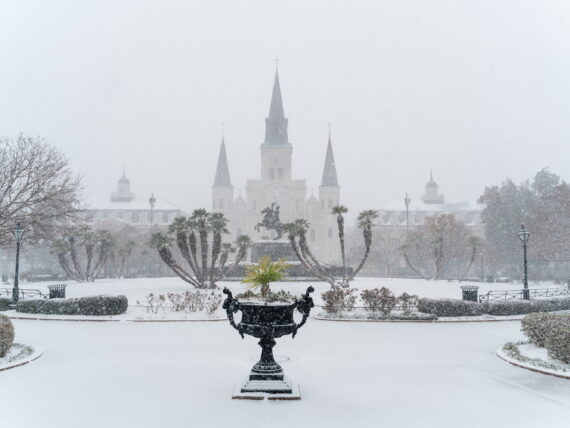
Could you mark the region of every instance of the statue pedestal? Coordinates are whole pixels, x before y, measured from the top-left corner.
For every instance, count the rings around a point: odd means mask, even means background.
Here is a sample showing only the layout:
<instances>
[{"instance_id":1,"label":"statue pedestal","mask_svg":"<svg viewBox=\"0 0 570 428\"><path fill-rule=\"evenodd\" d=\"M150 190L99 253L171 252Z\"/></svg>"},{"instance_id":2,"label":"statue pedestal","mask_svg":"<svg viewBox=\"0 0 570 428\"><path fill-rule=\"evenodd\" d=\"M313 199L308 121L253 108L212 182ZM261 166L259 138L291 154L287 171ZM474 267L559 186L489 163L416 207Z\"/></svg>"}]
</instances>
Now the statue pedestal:
<instances>
[{"instance_id":1,"label":"statue pedestal","mask_svg":"<svg viewBox=\"0 0 570 428\"><path fill-rule=\"evenodd\" d=\"M299 384L291 381L286 375L283 380L251 380L247 379L236 387L235 391L232 395L232 399L255 400L262 400L266 399L271 400L300 400L301 398Z\"/></svg>"},{"instance_id":2,"label":"statue pedestal","mask_svg":"<svg viewBox=\"0 0 570 428\"><path fill-rule=\"evenodd\" d=\"M273 262L284 258L288 262L296 262L298 260L294 253L289 241L285 239L279 240L261 240L254 243L251 250L251 263L257 263L265 256L269 256Z\"/></svg>"}]
</instances>

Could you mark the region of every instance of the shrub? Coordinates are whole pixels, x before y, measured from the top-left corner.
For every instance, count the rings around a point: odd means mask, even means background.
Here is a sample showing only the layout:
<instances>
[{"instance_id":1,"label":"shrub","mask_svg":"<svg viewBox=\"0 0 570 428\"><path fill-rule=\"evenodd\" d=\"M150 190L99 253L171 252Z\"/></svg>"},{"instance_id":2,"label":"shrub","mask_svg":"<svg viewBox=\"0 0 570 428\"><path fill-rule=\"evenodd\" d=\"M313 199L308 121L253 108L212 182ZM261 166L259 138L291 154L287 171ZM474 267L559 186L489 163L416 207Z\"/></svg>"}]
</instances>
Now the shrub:
<instances>
[{"instance_id":1,"label":"shrub","mask_svg":"<svg viewBox=\"0 0 570 428\"><path fill-rule=\"evenodd\" d=\"M544 341L544 344L550 357L561 361L565 363L570 363L570 315L566 314L562 315L561 314L556 316L548 323L549 327L549 330Z\"/></svg>"},{"instance_id":2,"label":"shrub","mask_svg":"<svg viewBox=\"0 0 570 428\"><path fill-rule=\"evenodd\" d=\"M327 313L338 313L344 311L353 311L356 299L356 297L352 294L357 290L353 289L345 289L335 286L329 290L321 294L323 300L325 304L323 307Z\"/></svg>"},{"instance_id":3,"label":"shrub","mask_svg":"<svg viewBox=\"0 0 570 428\"><path fill-rule=\"evenodd\" d=\"M416 307L418 303L418 299L419 299L417 295L409 295L408 293L404 292L398 298L399 303L401 308L404 313L409 313L412 309Z\"/></svg>"},{"instance_id":4,"label":"shrub","mask_svg":"<svg viewBox=\"0 0 570 428\"><path fill-rule=\"evenodd\" d=\"M380 311L383 315L387 315L393 310L397 303L397 300L393 293L386 287L383 287L379 289L364 290L360 295L366 309L370 311L375 312Z\"/></svg>"},{"instance_id":5,"label":"shrub","mask_svg":"<svg viewBox=\"0 0 570 428\"><path fill-rule=\"evenodd\" d=\"M8 317L4 315L0 314L0 357L4 357L12 345L14 338L14 328L12 323Z\"/></svg>"},{"instance_id":6,"label":"shrub","mask_svg":"<svg viewBox=\"0 0 570 428\"><path fill-rule=\"evenodd\" d=\"M293 303L299 299L299 297L292 294L288 291L282 290L274 291L270 290L263 299L266 302L271 303L276 302L289 303ZM262 300L260 293L256 293L251 290L248 290L244 292L236 295L236 299L240 299L244 300L253 299Z\"/></svg>"},{"instance_id":7,"label":"shrub","mask_svg":"<svg viewBox=\"0 0 570 428\"><path fill-rule=\"evenodd\" d=\"M171 309L176 312L183 311L188 313L191 312L197 312L205 310L210 315L216 311L222 302L222 296L218 293L214 292L206 293L197 290L195 291L186 291L183 293L169 293L167 296L171 304Z\"/></svg>"},{"instance_id":8,"label":"shrub","mask_svg":"<svg viewBox=\"0 0 570 428\"><path fill-rule=\"evenodd\" d=\"M128 300L123 294L119 296L94 296L78 298L42 300L23 300L18 302L16 308L16 312L39 314L78 315L100 316L117 315L124 313L128 307Z\"/></svg>"},{"instance_id":9,"label":"shrub","mask_svg":"<svg viewBox=\"0 0 570 428\"><path fill-rule=\"evenodd\" d=\"M551 299L546 299L523 301L525 300L509 301L495 301L488 303L484 303L482 304L484 312L492 315L519 315L540 312L552 312L570 309L570 298L555 298Z\"/></svg>"},{"instance_id":10,"label":"shrub","mask_svg":"<svg viewBox=\"0 0 570 428\"><path fill-rule=\"evenodd\" d=\"M479 303L453 299L443 299L419 298L417 308L419 312L430 313L437 315L439 317L450 317L473 316L477 316L483 314L482 306Z\"/></svg>"},{"instance_id":11,"label":"shrub","mask_svg":"<svg viewBox=\"0 0 570 428\"><path fill-rule=\"evenodd\" d=\"M537 346L543 347L546 337L550 330L552 321L556 318L556 314L544 313L533 313L525 316L521 323L521 329L531 342Z\"/></svg>"},{"instance_id":12,"label":"shrub","mask_svg":"<svg viewBox=\"0 0 570 428\"><path fill-rule=\"evenodd\" d=\"M11 302L11 299L9 298L0 297L0 311L4 311L8 310Z\"/></svg>"}]
</instances>

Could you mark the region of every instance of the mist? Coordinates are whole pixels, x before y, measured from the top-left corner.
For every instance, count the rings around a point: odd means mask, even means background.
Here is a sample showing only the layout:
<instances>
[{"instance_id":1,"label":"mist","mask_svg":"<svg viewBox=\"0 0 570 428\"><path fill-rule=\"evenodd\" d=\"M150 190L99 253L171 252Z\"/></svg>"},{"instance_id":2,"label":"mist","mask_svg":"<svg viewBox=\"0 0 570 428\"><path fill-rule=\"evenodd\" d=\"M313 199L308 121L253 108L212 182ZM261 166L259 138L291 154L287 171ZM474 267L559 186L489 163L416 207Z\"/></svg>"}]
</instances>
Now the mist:
<instances>
[{"instance_id":1,"label":"mist","mask_svg":"<svg viewBox=\"0 0 570 428\"><path fill-rule=\"evenodd\" d=\"M285 113L289 120L289 138L293 146L293 175L316 191L320 183L330 123L343 204L354 212L402 198L407 191L417 201L432 170L446 201L476 200L486 187L511 176L516 182L529 178L545 166L568 180L570 92L569 76L570 6L567 2L505 1L397 1L227 2L21 1L3 2L0 17L0 95L0 136L40 135L62 150L84 179L86 197L109 197L124 166L136 196L158 195L185 210L211 206L211 193L223 124L232 184L243 189L247 178L259 178L259 146L263 142L265 117L268 113L275 67L278 63Z\"/></svg>"}]
</instances>

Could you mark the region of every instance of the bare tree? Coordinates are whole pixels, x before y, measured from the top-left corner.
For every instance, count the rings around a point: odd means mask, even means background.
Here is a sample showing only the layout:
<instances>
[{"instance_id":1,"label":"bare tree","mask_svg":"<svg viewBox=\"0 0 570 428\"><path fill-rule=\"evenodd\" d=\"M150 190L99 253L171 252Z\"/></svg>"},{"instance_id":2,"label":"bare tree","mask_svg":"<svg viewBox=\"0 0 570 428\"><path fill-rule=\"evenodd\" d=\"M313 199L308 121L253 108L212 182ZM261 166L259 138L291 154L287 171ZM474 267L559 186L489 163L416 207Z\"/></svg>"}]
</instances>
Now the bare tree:
<instances>
[{"instance_id":1,"label":"bare tree","mask_svg":"<svg viewBox=\"0 0 570 428\"><path fill-rule=\"evenodd\" d=\"M35 242L41 239L56 239L68 225L83 219L84 213L80 206L81 178L71 172L68 160L57 149L40 138L28 137L21 135L15 139L0 139L0 246L12 239L11 231L18 220L26 227L27 242Z\"/></svg>"}]
</instances>

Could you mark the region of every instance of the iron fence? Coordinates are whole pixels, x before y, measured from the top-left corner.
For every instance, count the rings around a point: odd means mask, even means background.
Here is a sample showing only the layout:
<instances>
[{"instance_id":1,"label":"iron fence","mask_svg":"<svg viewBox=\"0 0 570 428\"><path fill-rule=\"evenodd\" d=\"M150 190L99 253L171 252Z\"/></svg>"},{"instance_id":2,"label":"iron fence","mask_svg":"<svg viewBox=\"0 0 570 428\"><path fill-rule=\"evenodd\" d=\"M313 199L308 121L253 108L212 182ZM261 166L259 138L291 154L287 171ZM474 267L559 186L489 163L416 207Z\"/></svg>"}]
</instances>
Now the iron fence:
<instances>
[{"instance_id":1,"label":"iron fence","mask_svg":"<svg viewBox=\"0 0 570 428\"><path fill-rule=\"evenodd\" d=\"M503 300L507 301L518 300L524 300L523 297L524 290L493 290L479 296L479 302L488 302L496 300ZM570 295L570 288L566 287L558 287L554 288L530 288L529 293L530 299L537 298L547 297L566 296Z\"/></svg>"},{"instance_id":2,"label":"iron fence","mask_svg":"<svg viewBox=\"0 0 570 428\"><path fill-rule=\"evenodd\" d=\"M43 298L49 297L44 293L37 289L27 289L19 288L19 299L38 297ZM0 296L5 295L9 297L12 297L13 288L0 288Z\"/></svg>"}]
</instances>

